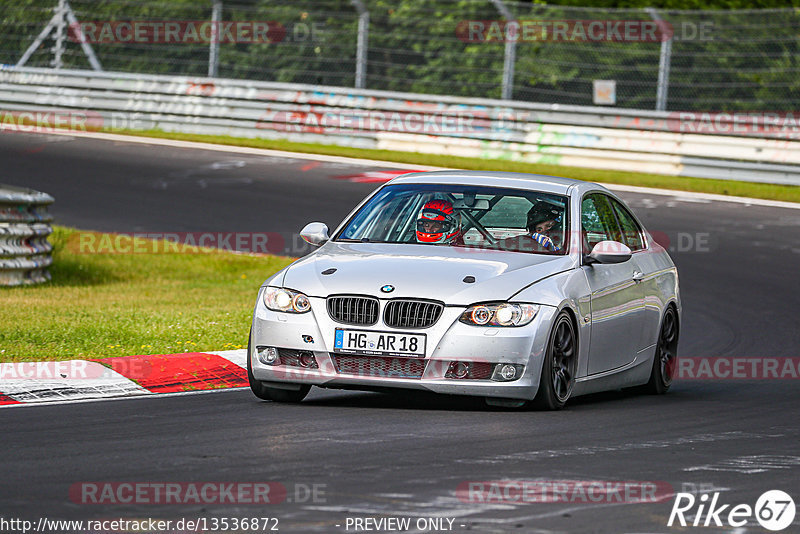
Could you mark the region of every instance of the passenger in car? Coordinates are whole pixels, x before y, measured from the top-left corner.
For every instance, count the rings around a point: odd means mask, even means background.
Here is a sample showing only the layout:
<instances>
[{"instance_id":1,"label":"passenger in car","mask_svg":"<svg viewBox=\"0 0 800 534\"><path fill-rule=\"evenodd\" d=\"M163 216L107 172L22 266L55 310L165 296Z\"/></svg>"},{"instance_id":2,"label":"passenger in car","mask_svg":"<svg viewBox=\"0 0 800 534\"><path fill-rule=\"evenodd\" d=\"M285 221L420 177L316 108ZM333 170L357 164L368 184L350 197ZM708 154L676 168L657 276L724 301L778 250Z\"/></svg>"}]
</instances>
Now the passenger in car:
<instances>
[{"instance_id":1,"label":"passenger in car","mask_svg":"<svg viewBox=\"0 0 800 534\"><path fill-rule=\"evenodd\" d=\"M498 243L498 248L503 250L557 254L562 252L563 232L563 211L549 203L541 201L535 204L528 212L526 229L528 233L518 236L507 238Z\"/></svg>"}]
</instances>

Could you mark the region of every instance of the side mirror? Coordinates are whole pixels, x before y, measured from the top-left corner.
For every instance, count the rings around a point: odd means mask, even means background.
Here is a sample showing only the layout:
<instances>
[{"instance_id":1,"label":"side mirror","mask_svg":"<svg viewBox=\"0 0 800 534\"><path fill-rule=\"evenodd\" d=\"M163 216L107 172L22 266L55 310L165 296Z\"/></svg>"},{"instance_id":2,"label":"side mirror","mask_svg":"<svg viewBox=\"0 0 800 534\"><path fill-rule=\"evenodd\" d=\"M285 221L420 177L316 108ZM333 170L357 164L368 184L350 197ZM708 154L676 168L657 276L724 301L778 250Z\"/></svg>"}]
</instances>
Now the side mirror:
<instances>
[{"instance_id":1,"label":"side mirror","mask_svg":"<svg viewBox=\"0 0 800 534\"><path fill-rule=\"evenodd\" d=\"M313 222L308 224L301 230L300 235L304 241L315 246L320 246L330 239L327 225L320 222Z\"/></svg>"},{"instance_id":2,"label":"side mirror","mask_svg":"<svg viewBox=\"0 0 800 534\"><path fill-rule=\"evenodd\" d=\"M594 246L591 252L586 258L589 264L593 263L610 264L622 263L628 261L631 257L632 252L625 244L614 241L601 241Z\"/></svg>"}]
</instances>

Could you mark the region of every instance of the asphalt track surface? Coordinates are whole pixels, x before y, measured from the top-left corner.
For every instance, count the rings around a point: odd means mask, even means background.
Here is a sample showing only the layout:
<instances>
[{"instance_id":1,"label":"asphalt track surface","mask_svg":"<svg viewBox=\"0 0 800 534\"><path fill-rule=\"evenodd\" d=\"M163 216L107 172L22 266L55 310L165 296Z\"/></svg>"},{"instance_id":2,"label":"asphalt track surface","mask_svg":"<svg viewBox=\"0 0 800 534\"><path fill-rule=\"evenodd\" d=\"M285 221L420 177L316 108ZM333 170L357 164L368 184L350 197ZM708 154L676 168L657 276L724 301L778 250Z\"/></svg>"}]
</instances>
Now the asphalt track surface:
<instances>
[{"instance_id":1,"label":"asphalt track surface","mask_svg":"<svg viewBox=\"0 0 800 534\"><path fill-rule=\"evenodd\" d=\"M226 517L277 517L282 532L346 532L347 517L452 517L454 532L730 532L732 528L666 527L673 501L643 504L559 502L486 504L459 500L454 492L463 482L502 480L664 481L677 491L695 488L721 492L720 504L753 504L764 491L781 488L800 502L800 398L797 380L681 380L662 398L615 392L573 399L565 410L555 413L489 410L477 399L414 394L388 394L315 390L301 406L259 402L247 389L170 397L0 409L2 440L0 517L55 519ZM377 186L334 178L367 170L361 166L42 135L0 134L1 182L44 190L57 198L52 210L58 223L85 229L122 232L276 232L289 235L313 219L335 226L357 201ZM667 234L680 275L684 311L680 348L681 356L792 357L800 345L798 263L800 259L800 210L681 199L668 196L621 193L650 230ZM129 482L276 481L287 487L289 499L272 505L86 505L69 500L69 487L85 481ZM767 532L752 519L736 532ZM320 492L312 503L303 489L316 484ZM785 532L800 532L799 516Z\"/></svg>"}]
</instances>

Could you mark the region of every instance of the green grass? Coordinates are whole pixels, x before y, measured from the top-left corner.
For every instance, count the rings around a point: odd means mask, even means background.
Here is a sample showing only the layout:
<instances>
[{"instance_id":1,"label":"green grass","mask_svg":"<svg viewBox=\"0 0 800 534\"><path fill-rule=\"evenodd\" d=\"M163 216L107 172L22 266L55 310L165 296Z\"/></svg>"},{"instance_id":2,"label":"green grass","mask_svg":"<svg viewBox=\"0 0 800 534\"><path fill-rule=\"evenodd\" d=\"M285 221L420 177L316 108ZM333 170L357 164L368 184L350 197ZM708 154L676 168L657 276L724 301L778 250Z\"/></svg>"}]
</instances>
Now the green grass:
<instances>
[{"instance_id":1,"label":"green grass","mask_svg":"<svg viewBox=\"0 0 800 534\"><path fill-rule=\"evenodd\" d=\"M16 288L0 288L0 361L57 360L234 349L246 347L252 311L259 286L267 277L292 261L289 257L253 256L208 249L190 249L196 253L122 254L80 254L77 247L70 246L79 236L78 231L56 226L50 240L55 246L51 282L42 285Z\"/></svg>"},{"instance_id":2,"label":"green grass","mask_svg":"<svg viewBox=\"0 0 800 534\"><path fill-rule=\"evenodd\" d=\"M300 143L281 140L258 139L165 132L158 130L141 131L131 130L114 130L113 133L230 145L378 160L460 169L506 171L562 176L601 183L618 184L697 192L795 202L800 202L800 187L737 181L671 176L542 164L536 164L505 160L497 160L428 154L399 152L328 145Z\"/></svg>"}]
</instances>

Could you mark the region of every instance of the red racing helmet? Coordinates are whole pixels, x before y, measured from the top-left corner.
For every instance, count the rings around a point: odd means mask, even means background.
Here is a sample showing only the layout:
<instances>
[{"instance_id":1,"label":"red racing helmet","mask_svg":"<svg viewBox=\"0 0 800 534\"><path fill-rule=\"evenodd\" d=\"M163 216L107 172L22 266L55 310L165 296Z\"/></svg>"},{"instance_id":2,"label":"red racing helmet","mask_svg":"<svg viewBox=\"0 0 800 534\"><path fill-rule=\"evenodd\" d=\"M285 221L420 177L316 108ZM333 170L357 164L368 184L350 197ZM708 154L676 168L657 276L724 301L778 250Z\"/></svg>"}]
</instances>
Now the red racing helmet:
<instances>
[{"instance_id":1,"label":"red racing helmet","mask_svg":"<svg viewBox=\"0 0 800 534\"><path fill-rule=\"evenodd\" d=\"M451 243L460 233L460 215L455 212L452 203L446 200L438 199L427 202L418 215L416 233L417 241L423 243Z\"/></svg>"}]
</instances>

